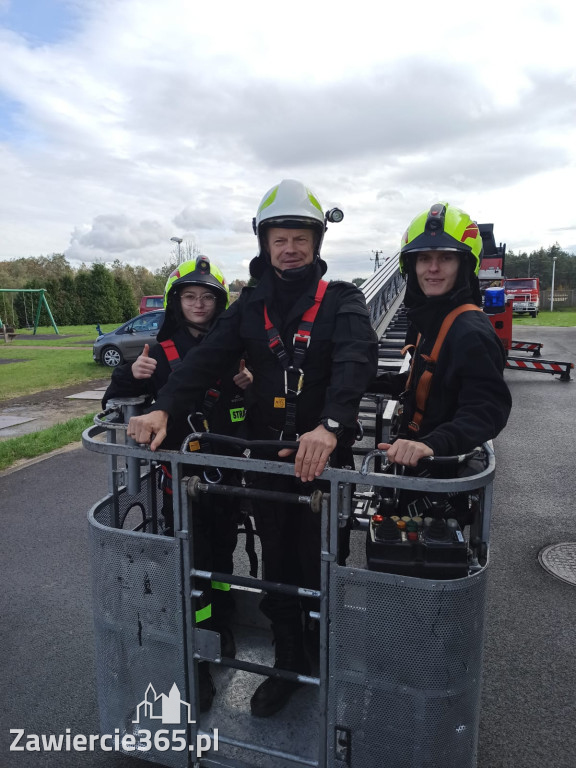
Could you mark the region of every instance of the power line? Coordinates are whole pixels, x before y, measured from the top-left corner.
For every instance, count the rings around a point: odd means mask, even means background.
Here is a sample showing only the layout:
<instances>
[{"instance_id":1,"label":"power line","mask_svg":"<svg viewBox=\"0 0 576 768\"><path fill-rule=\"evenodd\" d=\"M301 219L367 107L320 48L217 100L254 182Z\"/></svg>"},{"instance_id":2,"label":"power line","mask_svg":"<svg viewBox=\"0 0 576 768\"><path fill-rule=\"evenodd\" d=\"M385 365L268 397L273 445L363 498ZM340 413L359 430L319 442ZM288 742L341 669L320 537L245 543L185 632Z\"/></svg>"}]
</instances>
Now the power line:
<instances>
[{"instance_id":1,"label":"power line","mask_svg":"<svg viewBox=\"0 0 576 768\"><path fill-rule=\"evenodd\" d=\"M379 255L383 253L383 251L381 250L374 250L371 252L375 254L375 258L374 259L370 258L370 260L375 262L374 269L374 273L380 267L382 263L379 257Z\"/></svg>"}]
</instances>

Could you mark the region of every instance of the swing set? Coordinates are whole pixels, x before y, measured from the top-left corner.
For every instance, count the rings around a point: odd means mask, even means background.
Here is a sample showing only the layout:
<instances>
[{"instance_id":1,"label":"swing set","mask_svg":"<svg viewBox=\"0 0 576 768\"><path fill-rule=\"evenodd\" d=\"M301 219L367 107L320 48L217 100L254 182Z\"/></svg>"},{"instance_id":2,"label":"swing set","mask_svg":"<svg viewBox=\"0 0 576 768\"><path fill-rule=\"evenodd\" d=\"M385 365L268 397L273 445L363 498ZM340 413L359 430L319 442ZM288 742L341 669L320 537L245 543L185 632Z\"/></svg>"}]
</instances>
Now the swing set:
<instances>
[{"instance_id":1,"label":"swing set","mask_svg":"<svg viewBox=\"0 0 576 768\"><path fill-rule=\"evenodd\" d=\"M3 312L4 318L0 317L0 332L3 333L5 342L11 341L14 337L14 330L16 326L17 315L14 308L14 294L23 293L25 321L27 329L33 329L33 335L36 335L42 308L44 305L54 331L59 336L59 331L53 317L47 300L45 296L46 289L0 289L3 301ZM39 294L38 299L35 316L32 325L31 320L34 313L34 298L33 294ZM28 314L27 299L27 294L31 294L30 299L30 318ZM7 299L7 294L12 294L11 299L11 304L9 305ZM8 310L11 309L11 321L8 317Z\"/></svg>"}]
</instances>

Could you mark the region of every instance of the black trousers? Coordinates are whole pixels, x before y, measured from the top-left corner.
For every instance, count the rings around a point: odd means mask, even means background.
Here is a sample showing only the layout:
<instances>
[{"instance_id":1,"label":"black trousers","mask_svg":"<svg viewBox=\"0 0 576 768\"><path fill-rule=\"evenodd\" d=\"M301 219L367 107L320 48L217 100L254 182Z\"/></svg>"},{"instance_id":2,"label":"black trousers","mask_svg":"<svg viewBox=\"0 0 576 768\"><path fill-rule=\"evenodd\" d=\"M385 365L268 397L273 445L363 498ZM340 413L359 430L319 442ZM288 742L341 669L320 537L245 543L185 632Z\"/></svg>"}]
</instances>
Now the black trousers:
<instances>
[{"instance_id":1,"label":"black trousers","mask_svg":"<svg viewBox=\"0 0 576 768\"><path fill-rule=\"evenodd\" d=\"M237 543L238 518L232 498L203 496L193 504L192 525L194 567L198 569L233 574L233 556ZM205 592L205 599L201 602L197 600L196 612L211 603L211 621L206 620L201 624L205 629L230 624L234 608L234 603L230 590L214 583L209 585L202 581L197 587ZM167 531L173 534L173 523L174 519L172 495L164 491L162 513L164 517Z\"/></svg>"},{"instance_id":2,"label":"black trousers","mask_svg":"<svg viewBox=\"0 0 576 768\"><path fill-rule=\"evenodd\" d=\"M314 589L320 588L320 562L321 516L303 505L259 501L254 504L254 518L262 549L262 576L265 580ZM260 604L261 611L275 624L300 624L302 620L302 610L318 610L318 601L312 600L301 601L300 598L269 591ZM295 478L269 475L259 475L252 484L261 489L303 494L311 492Z\"/></svg>"},{"instance_id":3,"label":"black trousers","mask_svg":"<svg viewBox=\"0 0 576 768\"><path fill-rule=\"evenodd\" d=\"M320 590L321 513L313 513L308 506L278 502L253 501L253 509L256 531L260 539L262 551L262 577L267 580L316 590ZM261 611L274 623L301 625L303 612L319 611L319 601L315 599L303 599L269 591L260 604ZM325 492L329 492L329 484L323 480L305 484L294 476L250 473L247 477L248 484L254 488L308 496L317 488ZM338 447L330 458L332 466L354 466L351 446ZM339 540L338 563L344 565L349 552L350 528L339 529ZM264 449L252 453L253 457L275 461L283 461L278 456L278 449ZM269 428L262 428L253 433L260 439L275 439L277 433ZM288 463L294 462L294 455L284 460Z\"/></svg>"},{"instance_id":4,"label":"black trousers","mask_svg":"<svg viewBox=\"0 0 576 768\"><path fill-rule=\"evenodd\" d=\"M266 580L316 590L320 589L320 567L322 514L313 512L308 506L295 504L257 501L253 506L256 531L260 539L262 551L262 577ZM301 624L302 612L319 611L318 599L293 597L276 592L268 592L260 604L261 611L275 624ZM308 495L317 487L326 492L329 488L327 483L320 481L304 484L296 478L286 476L258 475L250 481L252 486L261 489ZM338 563L343 566L349 553L350 528L339 529L338 544Z\"/></svg>"}]
</instances>

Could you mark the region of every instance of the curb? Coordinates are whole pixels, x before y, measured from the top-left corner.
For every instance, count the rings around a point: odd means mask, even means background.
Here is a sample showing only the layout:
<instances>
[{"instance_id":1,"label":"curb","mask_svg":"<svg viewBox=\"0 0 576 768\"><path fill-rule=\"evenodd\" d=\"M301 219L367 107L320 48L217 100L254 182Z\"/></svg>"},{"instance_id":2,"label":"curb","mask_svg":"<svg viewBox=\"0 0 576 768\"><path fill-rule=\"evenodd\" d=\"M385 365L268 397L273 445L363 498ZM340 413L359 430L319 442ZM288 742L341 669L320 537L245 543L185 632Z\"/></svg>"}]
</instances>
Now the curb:
<instances>
[{"instance_id":1,"label":"curb","mask_svg":"<svg viewBox=\"0 0 576 768\"><path fill-rule=\"evenodd\" d=\"M19 460L5 470L0 471L0 478L4 477L25 468L32 466L52 457L75 450L82 447L82 442L78 441L40 456L29 459L23 459Z\"/></svg>"}]
</instances>

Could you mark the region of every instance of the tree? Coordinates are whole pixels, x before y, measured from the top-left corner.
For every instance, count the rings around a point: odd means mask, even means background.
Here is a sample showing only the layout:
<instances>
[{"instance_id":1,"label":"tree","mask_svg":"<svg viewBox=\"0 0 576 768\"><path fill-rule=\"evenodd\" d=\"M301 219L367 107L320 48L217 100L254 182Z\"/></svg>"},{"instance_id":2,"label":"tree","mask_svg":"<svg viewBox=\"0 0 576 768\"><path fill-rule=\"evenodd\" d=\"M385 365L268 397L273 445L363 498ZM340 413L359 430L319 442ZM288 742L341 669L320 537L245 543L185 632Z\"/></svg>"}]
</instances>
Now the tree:
<instances>
[{"instance_id":1,"label":"tree","mask_svg":"<svg viewBox=\"0 0 576 768\"><path fill-rule=\"evenodd\" d=\"M120 313L120 322L124 322L130 320L133 316L137 314L137 308L132 289L129 283L119 273L113 276L116 293L116 298Z\"/></svg>"},{"instance_id":2,"label":"tree","mask_svg":"<svg viewBox=\"0 0 576 768\"><path fill-rule=\"evenodd\" d=\"M64 275L59 282L59 289L60 289L58 306L56 312L52 307L52 298L49 299L52 312L57 324L66 325L74 325L82 323L83 310L78 296L75 277L72 275Z\"/></svg>"},{"instance_id":3,"label":"tree","mask_svg":"<svg viewBox=\"0 0 576 768\"><path fill-rule=\"evenodd\" d=\"M63 254L53 254L46 256L22 258L9 261L0 262L0 288L23 288L28 282L33 281L40 287L45 287L46 281L50 279L58 279L65 275L73 275L73 270Z\"/></svg>"},{"instance_id":4,"label":"tree","mask_svg":"<svg viewBox=\"0 0 576 768\"><path fill-rule=\"evenodd\" d=\"M565 289L576 288L576 256L561 249L557 242L556 243L547 249L541 248L530 253L523 252L515 253L511 251L506 254L505 263L505 276L510 278L531 276L540 278L540 287L544 290L551 287L551 281L553 262L556 257L555 278L555 287Z\"/></svg>"},{"instance_id":5,"label":"tree","mask_svg":"<svg viewBox=\"0 0 576 768\"><path fill-rule=\"evenodd\" d=\"M161 268L160 268L154 273L156 277L161 279L163 282L161 290L157 291L157 293L163 293L165 283L172 272L177 269L178 265L178 261L172 261L170 262L165 262Z\"/></svg>"},{"instance_id":6,"label":"tree","mask_svg":"<svg viewBox=\"0 0 576 768\"><path fill-rule=\"evenodd\" d=\"M42 280L37 279L26 284L26 288L46 288L45 298L48 302L53 317L57 325L75 325L78 311L78 304L74 286L73 276L64 273L59 277L54 279ZM26 294L22 294L25 304L25 315L26 325L30 325L36 313L37 307L38 294L30 294L28 299ZM51 320L43 304L40 314L39 325L51 325ZM35 307L31 316L30 308L26 311L26 301Z\"/></svg>"},{"instance_id":7,"label":"tree","mask_svg":"<svg viewBox=\"0 0 576 768\"><path fill-rule=\"evenodd\" d=\"M112 274L103 264L95 263L90 270L83 270L76 276L76 288L83 310L83 318L82 323L87 324L119 323L122 319L121 309L117 299L116 286Z\"/></svg>"},{"instance_id":8,"label":"tree","mask_svg":"<svg viewBox=\"0 0 576 768\"><path fill-rule=\"evenodd\" d=\"M114 276L122 279L128 283L131 289L134 303L138 304L142 296L159 294L163 293L164 285L164 279L153 273L145 267L141 266L123 265L117 258L113 263L111 268Z\"/></svg>"},{"instance_id":9,"label":"tree","mask_svg":"<svg viewBox=\"0 0 576 768\"><path fill-rule=\"evenodd\" d=\"M200 250L196 244L186 241L181 244L181 248L180 252L181 256L181 261L197 260L195 259L201 254Z\"/></svg>"}]
</instances>

